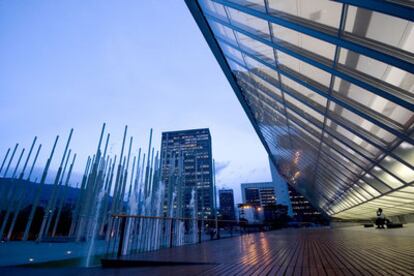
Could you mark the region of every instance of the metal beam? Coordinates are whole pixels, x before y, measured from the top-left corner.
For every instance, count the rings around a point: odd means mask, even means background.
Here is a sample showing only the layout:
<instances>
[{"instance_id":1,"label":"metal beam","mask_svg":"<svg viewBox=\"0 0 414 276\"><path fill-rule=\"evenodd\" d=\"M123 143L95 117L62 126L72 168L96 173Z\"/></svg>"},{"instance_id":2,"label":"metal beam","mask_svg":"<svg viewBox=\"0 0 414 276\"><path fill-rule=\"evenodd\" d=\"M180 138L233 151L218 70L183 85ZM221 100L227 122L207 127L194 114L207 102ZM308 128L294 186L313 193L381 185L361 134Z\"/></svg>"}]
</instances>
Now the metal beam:
<instances>
[{"instance_id":1,"label":"metal beam","mask_svg":"<svg viewBox=\"0 0 414 276\"><path fill-rule=\"evenodd\" d=\"M225 0L212 0L212 1L262 19L311 36L328 42L339 46L339 47L348 49L354 51L383 62L400 68L409 72L414 73L414 68L413 64L406 60L388 54L385 52L398 52L397 49L392 49L384 44L380 47L385 49L382 51L364 45L360 42L358 43L354 42L349 39L345 39L339 38L335 35L335 31L331 32L323 31L328 27L322 25L323 28L316 28L304 23L307 20L300 18L300 23L288 18L293 16L280 16L282 12L271 12L271 15L265 13L259 10L249 7L248 2L239 0L238 3ZM347 37L352 35L347 34ZM246 3L244 4L238 4L240 3Z\"/></svg>"},{"instance_id":2,"label":"metal beam","mask_svg":"<svg viewBox=\"0 0 414 276\"><path fill-rule=\"evenodd\" d=\"M372 10L392 16L402 18L410 21L414 21L414 8L407 5L400 5L391 1L377 0L334 0L338 2L355 6L366 9Z\"/></svg>"}]
</instances>

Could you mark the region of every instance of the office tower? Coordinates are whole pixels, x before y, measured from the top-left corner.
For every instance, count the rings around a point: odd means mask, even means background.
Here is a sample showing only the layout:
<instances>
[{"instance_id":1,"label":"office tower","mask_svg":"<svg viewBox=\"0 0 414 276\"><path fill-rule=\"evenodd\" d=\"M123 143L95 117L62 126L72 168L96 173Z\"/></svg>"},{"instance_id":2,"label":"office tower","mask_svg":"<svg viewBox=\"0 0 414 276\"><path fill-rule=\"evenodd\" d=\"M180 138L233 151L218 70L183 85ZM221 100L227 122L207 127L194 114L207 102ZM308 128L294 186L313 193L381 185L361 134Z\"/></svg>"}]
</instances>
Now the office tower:
<instances>
[{"instance_id":1,"label":"office tower","mask_svg":"<svg viewBox=\"0 0 414 276\"><path fill-rule=\"evenodd\" d=\"M293 212L293 216L292 216L295 220L305 222L319 222L323 221L322 216L321 218L321 213L313 207L309 201L302 195L296 191L293 187L288 187L288 191L290 199Z\"/></svg>"},{"instance_id":2,"label":"office tower","mask_svg":"<svg viewBox=\"0 0 414 276\"><path fill-rule=\"evenodd\" d=\"M220 191L219 189L219 194L220 214L222 215L222 219L234 220L235 218L235 207L233 190L231 189L221 189Z\"/></svg>"},{"instance_id":3,"label":"office tower","mask_svg":"<svg viewBox=\"0 0 414 276\"><path fill-rule=\"evenodd\" d=\"M186 0L187 5L264 146L279 173L317 208L330 216L340 218L372 218L379 206L390 216L414 213L414 191L412 185L414 178L414 55L414 30L412 6L408 1L319 1L231 0Z\"/></svg>"},{"instance_id":4,"label":"office tower","mask_svg":"<svg viewBox=\"0 0 414 276\"><path fill-rule=\"evenodd\" d=\"M276 204L277 199L275 194L276 190L275 184L272 182L258 182L256 183L242 183L241 185L242 197L243 203L249 204L257 206L262 206L272 205Z\"/></svg>"},{"instance_id":5,"label":"office tower","mask_svg":"<svg viewBox=\"0 0 414 276\"><path fill-rule=\"evenodd\" d=\"M212 163L211 137L209 129L192 129L190 130L170 131L162 133L161 149L162 165L162 180L165 185L165 193L164 210L169 210L174 209L174 215L184 217L192 217L194 209L198 216L205 218L213 214L214 207L214 195Z\"/></svg>"}]
</instances>

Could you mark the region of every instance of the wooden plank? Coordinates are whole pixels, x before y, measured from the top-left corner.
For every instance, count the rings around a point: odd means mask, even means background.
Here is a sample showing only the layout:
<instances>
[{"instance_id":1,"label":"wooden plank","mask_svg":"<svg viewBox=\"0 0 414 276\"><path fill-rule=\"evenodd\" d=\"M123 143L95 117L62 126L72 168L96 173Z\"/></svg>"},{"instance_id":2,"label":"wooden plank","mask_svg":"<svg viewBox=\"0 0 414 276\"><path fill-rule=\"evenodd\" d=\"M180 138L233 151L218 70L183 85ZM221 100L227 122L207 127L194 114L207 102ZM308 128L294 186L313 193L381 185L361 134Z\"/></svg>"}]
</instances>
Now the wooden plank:
<instances>
[{"instance_id":1,"label":"wooden plank","mask_svg":"<svg viewBox=\"0 0 414 276\"><path fill-rule=\"evenodd\" d=\"M341 275L414 275L414 236L390 236L383 232L375 231L371 232L331 229L285 229L280 231L268 232L208 242L197 245L179 247L142 254L134 256L148 260L159 259L174 261L196 261L212 263L203 269L198 265L188 269L188 274L197 275L197 271L204 275L310 275ZM159 271L166 271L153 268L155 276ZM175 268L171 272L187 270Z\"/></svg>"}]
</instances>

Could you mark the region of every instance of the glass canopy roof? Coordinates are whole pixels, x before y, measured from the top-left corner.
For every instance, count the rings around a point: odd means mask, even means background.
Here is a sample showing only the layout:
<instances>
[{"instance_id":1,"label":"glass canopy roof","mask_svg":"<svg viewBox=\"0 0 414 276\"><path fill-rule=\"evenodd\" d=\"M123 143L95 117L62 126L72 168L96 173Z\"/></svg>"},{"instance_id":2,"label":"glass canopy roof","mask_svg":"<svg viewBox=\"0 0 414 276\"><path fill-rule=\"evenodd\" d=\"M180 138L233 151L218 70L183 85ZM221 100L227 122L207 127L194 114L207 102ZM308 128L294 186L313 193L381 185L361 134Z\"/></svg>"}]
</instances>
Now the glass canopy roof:
<instances>
[{"instance_id":1,"label":"glass canopy roof","mask_svg":"<svg viewBox=\"0 0 414 276\"><path fill-rule=\"evenodd\" d=\"M368 218L374 216L376 208L382 208L388 216L414 212L414 9L413 2L401 0L397 3L372 1L282 0L186 0L188 6L273 161L281 174L316 206L331 216L343 218Z\"/></svg>"}]
</instances>

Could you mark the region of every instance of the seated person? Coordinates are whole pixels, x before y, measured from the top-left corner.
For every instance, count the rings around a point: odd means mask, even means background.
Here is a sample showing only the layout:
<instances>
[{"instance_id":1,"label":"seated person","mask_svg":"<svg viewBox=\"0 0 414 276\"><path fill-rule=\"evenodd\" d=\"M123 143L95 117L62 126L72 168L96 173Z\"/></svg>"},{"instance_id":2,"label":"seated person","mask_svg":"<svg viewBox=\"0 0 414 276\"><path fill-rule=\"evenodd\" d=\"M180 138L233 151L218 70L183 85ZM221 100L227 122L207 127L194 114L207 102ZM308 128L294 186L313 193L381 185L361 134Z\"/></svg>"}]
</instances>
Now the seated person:
<instances>
[{"instance_id":1,"label":"seated person","mask_svg":"<svg viewBox=\"0 0 414 276\"><path fill-rule=\"evenodd\" d=\"M376 227L382 229L386 228L384 227L387 222L388 224L388 221L385 217L385 215L382 209L380 207L377 211L377 216L375 224L378 226Z\"/></svg>"}]
</instances>

